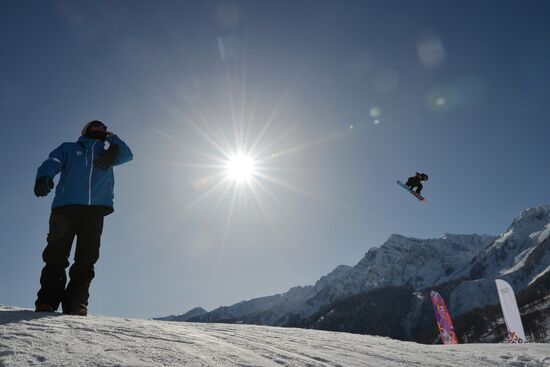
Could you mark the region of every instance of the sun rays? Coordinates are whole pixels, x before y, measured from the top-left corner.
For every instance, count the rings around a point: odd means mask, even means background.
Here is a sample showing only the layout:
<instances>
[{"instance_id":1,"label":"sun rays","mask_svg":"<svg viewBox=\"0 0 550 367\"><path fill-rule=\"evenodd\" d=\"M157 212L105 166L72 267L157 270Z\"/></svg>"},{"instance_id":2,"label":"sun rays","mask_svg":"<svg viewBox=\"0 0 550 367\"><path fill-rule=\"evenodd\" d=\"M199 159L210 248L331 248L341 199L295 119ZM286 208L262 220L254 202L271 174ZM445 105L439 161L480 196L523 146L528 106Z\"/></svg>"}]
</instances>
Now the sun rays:
<instances>
[{"instance_id":1,"label":"sun rays","mask_svg":"<svg viewBox=\"0 0 550 367\"><path fill-rule=\"evenodd\" d=\"M168 170L187 177L185 195L180 195L175 204L180 205L176 212L169 213L166 222L177 223L185 216L196 215L206 216L210 218L204 225L214 225L225 244L229 233L247 231L242 227L248 218L263 221L273 229L278 228L277 222L286 215L281 211L290 210L296 201L290 202L285 192L293 193L308 200L313 200L333 206L344 205L316 191L311 187L299 187L307 173L302 167L296 168L295 162L300 162L300 152L345 138L351 131L347 124L337 125L332 132L305 140L302 135L307 129L307 122L288 114L290 87L277 98L262 101L259 92L252 93L241 81L232 86L232 76L226 75L224 88L201 100L186 100L157 89L152 91L154 98L172 118L172 128L155 127L152 131L179 153L168 161L156 164L151 162L147 167ZM317 165L313 164L306 168L314 170ZM247 98L247 93L254 97Z\"/></svg>"},{"instance_id":2,"label":"sun rays","mask_svg":"<svg viewBox=\"0 0 550 367\"><path fill-rule=\"evenodd\" d=\"M349 133L347 128L320 138L301 142L292 134L300 130L299 124L278 121L278 112L281 108L280 104L261 122L259 114L252 109L245 114L238 111L233 107L228 106L228 116L231 121L225 123L201 113L195 108L186 108L187 112L163 99L163 106L185 126L194 131L195 139L183 140L176 138L170 140L172 144L179 144L181 149L192 153L180 161L174 160L156 165L159 168L175 170L182 169L198 173L195 179L188 185L193 189L189 193L189 199L169 220L175 222L198 206L210 208L207 215L222 215L225 224L219 229L225 241L238 215L242 215L242 210L248 210L247 215L263 218L270 228L276 227L273 222L274 211L290 207L280 196L281 190L292 192L302 197L327 203L331 205L338 204L306 187L301 187L283 174L294 169L284 164L302 151L343 138ZM170 134L155 127L157 135L168 138ZM254 115L255 121L247 120ZM227 102L231 105L235 102Z\"/></svg>"}]
</instances>

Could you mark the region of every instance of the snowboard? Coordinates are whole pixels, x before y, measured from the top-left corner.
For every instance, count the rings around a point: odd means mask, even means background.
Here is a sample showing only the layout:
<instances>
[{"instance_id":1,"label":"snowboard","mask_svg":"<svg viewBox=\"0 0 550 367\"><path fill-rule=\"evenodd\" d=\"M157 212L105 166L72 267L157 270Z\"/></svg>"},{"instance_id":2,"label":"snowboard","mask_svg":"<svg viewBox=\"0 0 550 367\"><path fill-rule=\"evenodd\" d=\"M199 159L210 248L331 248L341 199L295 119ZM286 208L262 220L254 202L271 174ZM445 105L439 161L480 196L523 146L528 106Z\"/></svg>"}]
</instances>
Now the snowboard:
<instances>
[{"instance_id":1,"label":"snowboard","mask_svg":"<svg viewBox=\"0 0 550 367\"><path fill-rule=\"evenodd\" d=\"M419 200L423 202L427 201L426 200L426 198L425 198L419 194L415 192L408 187L403 183L401 181L397 180L397 184L402 187L414 196Z\"/></svg>"}]
</instances>

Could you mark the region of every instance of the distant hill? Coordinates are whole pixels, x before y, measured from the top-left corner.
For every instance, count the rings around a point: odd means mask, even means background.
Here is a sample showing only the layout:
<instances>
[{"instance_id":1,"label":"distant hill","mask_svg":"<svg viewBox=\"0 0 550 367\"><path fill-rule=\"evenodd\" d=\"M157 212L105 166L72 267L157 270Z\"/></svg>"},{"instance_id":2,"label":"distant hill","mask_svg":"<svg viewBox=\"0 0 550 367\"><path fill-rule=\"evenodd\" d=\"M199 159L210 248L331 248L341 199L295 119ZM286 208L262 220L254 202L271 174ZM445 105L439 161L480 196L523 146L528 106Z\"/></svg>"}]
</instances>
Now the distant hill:
<instances>
[{"instance_id":1,"label":"distant hill","mask_svg":"<svg viewBox=\"0 0 550 367\"><path fill-rule=\"evenodd\" d=\"M169 321L179 321L184 322L194 317L197 317L203 315L207 313L207 311L201 307L196 307L192 309L183 314L179 315L172 315L164 317L153 318L154 320Z\"/></svg>"}]
</instances>

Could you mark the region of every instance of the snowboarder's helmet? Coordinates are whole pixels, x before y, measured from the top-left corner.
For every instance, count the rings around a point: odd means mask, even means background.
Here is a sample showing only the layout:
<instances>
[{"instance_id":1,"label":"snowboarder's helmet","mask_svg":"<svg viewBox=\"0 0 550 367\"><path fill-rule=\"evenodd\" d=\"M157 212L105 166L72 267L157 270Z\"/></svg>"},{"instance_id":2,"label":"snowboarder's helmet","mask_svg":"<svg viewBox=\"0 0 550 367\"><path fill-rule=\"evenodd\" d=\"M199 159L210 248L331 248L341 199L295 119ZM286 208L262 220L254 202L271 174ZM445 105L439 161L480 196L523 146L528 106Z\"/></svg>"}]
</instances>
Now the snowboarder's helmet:
<instances>
[{"instance_id":1,"label":"snowboarder's helmet","mask_svg":"<svg viewBox=\"0 0 550 367\"><path fill-rule=\"evenodd\" d=\"M427 181L428 179L428 175L424 173L421 173L420 176L421 176L423 180Z\"/></svg>"},{"instance_id":2,"label":"snowboarder's helmet","mask_svg":"<svg viewBox=\"0 0 550 367\"><path fill-rule=\"evenodd\" d=\"M93 126L96 126L101 128L105 131L107 131L108 128L107 127L102 121L98 120L94 120L87 122L83 129L81 135L83 135L84 136L89 128Z\"/></svg>"}]
</instances>

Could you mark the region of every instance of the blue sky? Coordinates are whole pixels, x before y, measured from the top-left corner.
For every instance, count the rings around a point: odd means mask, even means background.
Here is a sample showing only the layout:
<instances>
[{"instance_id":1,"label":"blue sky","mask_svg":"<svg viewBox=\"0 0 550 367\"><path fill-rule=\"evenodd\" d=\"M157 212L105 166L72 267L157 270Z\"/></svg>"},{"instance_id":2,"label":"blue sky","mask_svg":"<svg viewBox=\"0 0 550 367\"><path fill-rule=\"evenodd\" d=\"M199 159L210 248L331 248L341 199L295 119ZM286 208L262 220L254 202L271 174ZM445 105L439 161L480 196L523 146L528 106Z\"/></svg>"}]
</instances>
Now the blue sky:
<instances>
[{"instance_id":1,"label":"blue sky","mask_svg":"<svg viewBox=\"0 0 550 367\"><path fill-rule=\"evenodd\" d=\"M423 238L440 237L444 232L500 234L523 208L548 203L550 114L547 102L550 91L550 27L546 20L550 5L544 1L115 1L5 1L0 4L0 111L3 141L0 147L0 161L3 174L0 195L0 303L31 307L37 290L52 195L38 200L32 191L37 167L60 142L76 140L85 121L99 118L131 146L136 160L116 169L115 213L107 218L89 306L91 313L143 317L180 313L199 305L208 309L286 290L291 286L312 284L339 264L355 264L371 246L380 246L391 233ZM249 151L252 146L258 155L258 174L252 184L237 184L224 178L219 162L229 150ZM395 184L396 179L405 179L416 170L431 175L423 191L429 202L421 204Z\"/></svg>"}]
</instances>

